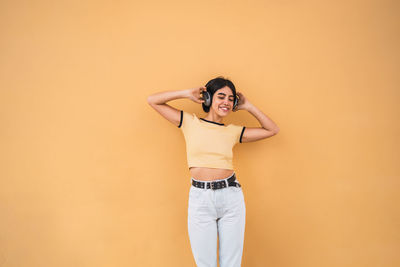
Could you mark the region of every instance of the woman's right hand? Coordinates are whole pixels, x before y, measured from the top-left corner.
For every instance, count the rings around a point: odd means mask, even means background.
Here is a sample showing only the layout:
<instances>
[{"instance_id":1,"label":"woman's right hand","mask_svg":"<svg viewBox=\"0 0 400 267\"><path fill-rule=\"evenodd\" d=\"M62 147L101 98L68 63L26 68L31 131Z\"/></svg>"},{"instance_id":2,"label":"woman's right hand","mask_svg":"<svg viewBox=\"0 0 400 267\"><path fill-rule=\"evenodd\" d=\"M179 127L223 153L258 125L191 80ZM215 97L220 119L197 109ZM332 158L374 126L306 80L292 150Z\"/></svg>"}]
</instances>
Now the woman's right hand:
<instances>
[{"instance_id":1,"label":"woman's right hand","mask_svg":"<svg viewBox=\"0 0 400 267\"><path fill-rule=\"evenodd\" d=\"M202 86L203 87L191 88L193 89L188 89L188 98L196 103L198 103L200 104L204 102L203 95L203 91L206 91L206 87Z\"/></svg>"}]
</instances>

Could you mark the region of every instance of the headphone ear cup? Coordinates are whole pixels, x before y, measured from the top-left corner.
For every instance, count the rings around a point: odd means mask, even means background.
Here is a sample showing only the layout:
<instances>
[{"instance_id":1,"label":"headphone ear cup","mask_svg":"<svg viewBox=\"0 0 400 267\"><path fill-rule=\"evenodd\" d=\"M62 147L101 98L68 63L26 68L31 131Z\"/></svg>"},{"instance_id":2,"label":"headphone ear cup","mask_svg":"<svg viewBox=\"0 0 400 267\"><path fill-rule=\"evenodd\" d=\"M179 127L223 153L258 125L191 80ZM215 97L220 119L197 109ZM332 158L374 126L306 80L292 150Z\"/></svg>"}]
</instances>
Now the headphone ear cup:
<instances>
[{"instance_id":1,"label":"headphone ear cup","mask_svg":"<svg viewBox=\"0 0 400 267\"><path fill-rule=\"evenodd\" d=\"M238 103L238 96L236 95L233 106L233 110L234 109L237 107Z\"/></svg>"},{"instance_id":2,"label":"headphone ear cup","mask_svg":"<svg viewBox=\"0 0 400 267\"><path fill-rule=\"evenodd\" d=\"M203 104L207 107L210 107L211 105L211 97L209 92L205 91L203 91L203 96L204 100Z\"/></svg>"}]
</instances>

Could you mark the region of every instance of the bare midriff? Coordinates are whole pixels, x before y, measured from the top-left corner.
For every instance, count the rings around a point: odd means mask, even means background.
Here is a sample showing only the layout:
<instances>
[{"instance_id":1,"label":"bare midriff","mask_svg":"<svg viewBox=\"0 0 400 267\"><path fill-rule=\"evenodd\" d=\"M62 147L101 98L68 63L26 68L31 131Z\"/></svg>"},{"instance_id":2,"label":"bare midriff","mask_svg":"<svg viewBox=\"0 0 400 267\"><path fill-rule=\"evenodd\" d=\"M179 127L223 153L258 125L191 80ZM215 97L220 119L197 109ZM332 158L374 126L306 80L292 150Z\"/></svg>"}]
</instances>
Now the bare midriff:
<instances>
[{"instance_id":1,"label":"bare midriff","mask_svg":"<svg viewBox=\"0 0 400 267\"><path fill-rule=\"evenodd\" d=\"M190 167L189 169L191 176L192 177L197 180L209 181L214 180L224 179L229 177L230 176L234 173L234 170L226 169L211 168L199 167Z\"/></svg>"}]
</instances>

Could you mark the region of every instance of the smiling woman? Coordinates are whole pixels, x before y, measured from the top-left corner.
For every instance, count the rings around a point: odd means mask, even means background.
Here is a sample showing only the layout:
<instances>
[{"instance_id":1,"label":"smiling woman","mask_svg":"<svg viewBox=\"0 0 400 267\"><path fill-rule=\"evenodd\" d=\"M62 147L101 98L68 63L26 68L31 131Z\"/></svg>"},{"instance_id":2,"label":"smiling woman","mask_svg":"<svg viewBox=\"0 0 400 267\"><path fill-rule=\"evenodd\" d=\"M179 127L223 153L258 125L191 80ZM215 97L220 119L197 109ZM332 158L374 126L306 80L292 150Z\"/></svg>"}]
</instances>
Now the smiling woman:
<instances>
[{"instance_id":1,"label":"smiling woman","mask_svg":"<svg viewBox=\"0 0 400 267\"><path fill-rule=\"evenodd\" d=\"M191 186L188 205L188 231L192 250L197 266L217 266L217 238L219 234L220 246L220 266L241 266L241 261L244 241L245 215L246 211L243 192L240 184L236 176L232 162L233 157L232 148L239 143L250 142L263 139L277 134L279 130L278 126L263 113L246 99L242 93L238 92L231 81L222 77L218 77L209 81L205 86L179 91L170 91L154 94L148 97L147 102L164 117L182 130L186 144L187 162L191 176ZM240 110L247 110L261 123L262 127L247 127L233 124L225 125L222 120L231 113ZM176 109L165 103L177 98L188 98L196 103L202 104L202 108L208 114L203 118L199 118L195 114Z\"/></svg>"},{"instance_id":2,"label":"smiling woman","mask_svg":"<svg viewBox=\"0 0 400 267\"><path fill-rule=\"evenodd\" d=\"M226 94L222 92L218 92L220 93L217 93L218 99L224 99L226 96ZM222 104L224 105L219 106L219 108L226 112L229 111L229 106ZM236 100L236 99L231 93L228 97L229 101L231 102L237 101ZM234 104L234 106L236 106L236 102Z\"/></svg>"},{"instance_id":3,"label":"smiling woman","mask_svg":"<svg viewBox=\"0 0 400 267\"><path fill-rule=\"evenodd\" d=\"M238 103L238 98L236 93L236 89L232 82L228 80L221 77L218 77L208 82L205 87L207 89L202 91L203 99L206 101L202 104L203 110L207 113L209 113L211 107L213 102L216 102L221 110L228 111L232 108L232 110L236 108ZM222 102L226 99L229 103ZM217 98L212 99L215 94Z\"/></svg>"}]
</instances>

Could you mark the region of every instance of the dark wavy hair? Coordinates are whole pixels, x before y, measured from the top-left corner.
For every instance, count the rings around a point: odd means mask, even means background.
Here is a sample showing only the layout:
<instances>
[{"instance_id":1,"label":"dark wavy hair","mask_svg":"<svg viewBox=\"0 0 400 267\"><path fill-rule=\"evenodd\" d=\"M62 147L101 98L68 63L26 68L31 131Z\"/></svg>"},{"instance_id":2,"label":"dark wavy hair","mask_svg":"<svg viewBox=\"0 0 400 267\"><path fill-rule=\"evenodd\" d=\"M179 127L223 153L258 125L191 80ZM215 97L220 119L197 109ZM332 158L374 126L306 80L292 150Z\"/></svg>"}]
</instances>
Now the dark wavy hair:
<instances>
[{"instance_id":1,"label":"dark wavy hair","mask_svg":"<svg viewBox=\"0 0 400 267\"><path fill-rule=\"evenodd\" d=\"M216 91L226 86L230 88L232 90L234 97L234 101L236 98L236 90L234 84L228 79L226 79L222 76L218 76L218 77L211 80L207 82L207 83L205 86L208 92L210 93L211 99L212 100L214 95ZM208 113L210 109L211 105L210 107L205 106L203 102L202 105L202 107L205 112ZM212 106L212 101L211 103Z\"/></svg>"}]
</instances>

